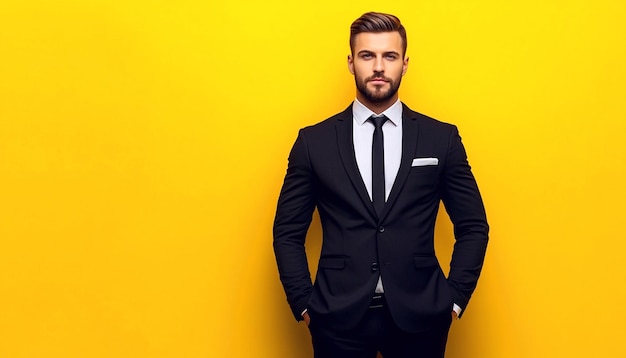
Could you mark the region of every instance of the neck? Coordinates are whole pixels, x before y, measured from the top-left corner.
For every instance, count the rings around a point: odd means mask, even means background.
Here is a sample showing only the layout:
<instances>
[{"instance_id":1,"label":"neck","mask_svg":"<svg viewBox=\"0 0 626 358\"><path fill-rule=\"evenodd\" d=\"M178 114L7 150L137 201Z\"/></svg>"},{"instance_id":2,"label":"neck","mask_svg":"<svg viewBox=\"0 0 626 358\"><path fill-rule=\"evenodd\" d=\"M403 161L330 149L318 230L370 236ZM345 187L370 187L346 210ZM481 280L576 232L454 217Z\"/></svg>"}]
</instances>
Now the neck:
<instances>
[{"instance_id":1,"label":"neck","mask_svg":"<svg viewBox=\"0 0 626 358\"><path fill-rule=\"evenodd\" d=\"M398 99L398 95L396 94L392 97L384 101L380 102L374 102L370 101L364 97L361 93L357 93L357 97L358 101L362 103L366 107L376 114L380 114L392 106Z\"/></svg>"}]
</instances>

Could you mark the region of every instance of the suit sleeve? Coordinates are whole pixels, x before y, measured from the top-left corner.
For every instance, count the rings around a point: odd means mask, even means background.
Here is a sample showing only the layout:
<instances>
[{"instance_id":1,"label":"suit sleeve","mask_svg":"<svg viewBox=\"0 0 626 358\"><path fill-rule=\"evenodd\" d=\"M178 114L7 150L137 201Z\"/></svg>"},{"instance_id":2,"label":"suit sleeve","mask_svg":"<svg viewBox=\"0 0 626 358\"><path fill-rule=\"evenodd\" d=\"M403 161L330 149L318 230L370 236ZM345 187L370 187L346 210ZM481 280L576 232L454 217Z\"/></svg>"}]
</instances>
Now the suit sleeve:
<instances>
[{"instance_id":1,"label":"suit sleeve","mask_svg":"<svg viewBox=\"0 0 626 358\"><path fill-rule=\"evenodd\" d=\"M462 308L463 313L476 286L482 268L487 245L489 228L482 199L476 182L467 159L466 153L457 129L453 127L449 140L447 161L445 165L442 192L442 200L454 226L455 243L451 261L448 282L452 290L454 302Z\"/></svg>"},{"instance_id":2,"label":"suit sleeve","mask_svg":"<svg viewBox=\"0 0 626 358\"><path fill-rule=\"evenodd\" d=\"M274 236L273 245L280 277L289 304L296 320L303 320L301 314L305 310L312 291L312 284L305 249L305 240L315 206L315 191L314 178L309 159L305 135L303 130L301 130L289 156L289 163L283 185L279 196L273 231Z\"/></svg>"}]
</instances>

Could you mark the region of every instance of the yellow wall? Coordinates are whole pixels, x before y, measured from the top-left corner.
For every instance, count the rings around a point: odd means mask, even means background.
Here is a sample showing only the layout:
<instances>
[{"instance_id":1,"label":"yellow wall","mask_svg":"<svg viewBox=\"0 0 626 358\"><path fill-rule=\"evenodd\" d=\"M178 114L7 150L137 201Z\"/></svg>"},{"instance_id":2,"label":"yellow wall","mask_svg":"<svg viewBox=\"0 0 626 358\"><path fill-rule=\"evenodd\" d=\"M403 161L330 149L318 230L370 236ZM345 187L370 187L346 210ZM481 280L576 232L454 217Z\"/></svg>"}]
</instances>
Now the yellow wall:
<instances>
[{"instance_id":1,"label":"yellow wall","mask_svg":"<svg viewBox=\"0 0 626 358\"><path fill-rule=\"evenodd\" d=\"M482 279L464 318L452 327L448 357L626 357L624 310L626 306L626 235L623 227L626 197L626 6L624 0L570 1L410 1L382 6L380 1L248 2L208 1L37 0L22 2L0 2L0 357L311 357L308 331L292 320L279 283L271 247L272 220L289 150L298 130L345 108L354 95L353 81L346 67L348 26L353 19L371 9L399 14L408 30L410 64L400 97L414 109L459 126L488 209L493 234ZM450 224L439 222L437 249L443 257L450 254ZM311 256L319 246L318 222L312 228Z\"/></svg>"}]
</instances>

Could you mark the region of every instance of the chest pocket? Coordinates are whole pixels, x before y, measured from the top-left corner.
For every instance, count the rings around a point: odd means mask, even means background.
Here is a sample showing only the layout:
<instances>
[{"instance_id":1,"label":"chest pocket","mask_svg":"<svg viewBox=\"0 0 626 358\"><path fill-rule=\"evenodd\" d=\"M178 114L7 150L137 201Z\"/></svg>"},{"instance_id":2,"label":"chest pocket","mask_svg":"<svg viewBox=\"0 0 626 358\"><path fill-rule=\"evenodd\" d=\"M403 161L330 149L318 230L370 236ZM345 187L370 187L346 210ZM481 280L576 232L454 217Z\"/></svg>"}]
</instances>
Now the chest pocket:
<instances>
[{"instance_id":1,"label":"chest pocket","mask_svg":"<svg viewBox=\"0 0 626 358\"><path fill-rule=\"evenodd\" d=\"M426 166L419 166L411 167L407 181L406 185L412 189L420 189L433 188L437 182L437 178L439 174L439 166L435 165L428 165Z\"/></svg>"}]
</instances>

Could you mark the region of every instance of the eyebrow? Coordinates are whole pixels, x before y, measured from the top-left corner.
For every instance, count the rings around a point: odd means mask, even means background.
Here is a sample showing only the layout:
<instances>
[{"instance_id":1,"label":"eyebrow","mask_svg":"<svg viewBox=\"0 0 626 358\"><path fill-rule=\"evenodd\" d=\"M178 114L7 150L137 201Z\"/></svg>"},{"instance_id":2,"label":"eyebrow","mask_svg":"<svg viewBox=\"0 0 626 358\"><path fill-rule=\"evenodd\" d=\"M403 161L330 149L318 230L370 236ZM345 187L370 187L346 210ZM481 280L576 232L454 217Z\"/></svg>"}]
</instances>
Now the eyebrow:
<instances>
[{"instance_id":1,"label":"eyebrow","mask_svg":"<svg viewBox=\"0 0 626 358\"><path fill-rule=\"evenodd\" d=\"M369 50L362 50L358 52L357 55L366 54L373 54L376 52ZM399 56L401 54L395 51L387 51L382 53L384 54L382 55L388 55L393 54Z\"/></svg>"}]
</instances>

